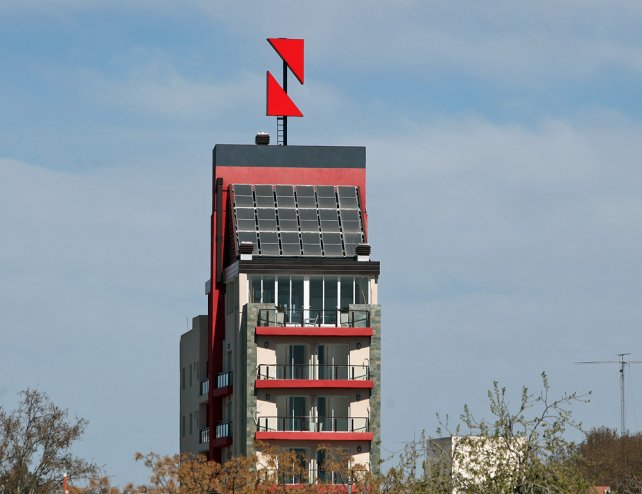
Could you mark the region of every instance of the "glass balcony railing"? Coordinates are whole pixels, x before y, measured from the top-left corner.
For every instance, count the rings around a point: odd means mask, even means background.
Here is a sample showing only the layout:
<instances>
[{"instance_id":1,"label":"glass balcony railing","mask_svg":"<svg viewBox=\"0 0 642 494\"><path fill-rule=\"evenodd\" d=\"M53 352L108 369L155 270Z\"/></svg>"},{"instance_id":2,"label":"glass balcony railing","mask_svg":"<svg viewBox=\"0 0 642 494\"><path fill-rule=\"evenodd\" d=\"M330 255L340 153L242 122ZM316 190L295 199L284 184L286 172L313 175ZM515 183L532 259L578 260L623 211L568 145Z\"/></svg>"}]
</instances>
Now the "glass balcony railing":
<instances>
[{"instance_id":1,"label":"glass balcony railing","mask_svg":"<svg viewBox=\"0 0 642 494\"><path fill-rule=\"evenodd\" d=\"M229 371L218 374L217 379L217 388L223 388L228 387L232 385L232 371Z\"/></svg>"},{"instance_id":2,"label":"glass balcony railing","mask_svg":"<svg viewBox=\"0 0 642 494\"><path fill-rule=\"evenodd\" d=\"M200 396L207 396L209 392L209 379L205 379L200 382L200 390L199 392Z\"/></svg>"},{"instance_id":3,"label":"glass balcony railing","mask_svg":"<svg viewBox=\"0 0 642 494\"><path fill-rule=\"evenodd\" d=\"M216 427L215 433L215 437L218 439L223 438L231 438L232 436L232 424L231 422L227 422L225 423L219 423Z\"/></svg>"},{"instance_id":4,"label":"glass balcony railing","mask_svg":"<svg viewBox=\"0 0 642 494\"><path fill-rule=\"evenodd\" d=\"M321 467L312 468L309 463L309 459L305 458L300 460L303 464L296 464L280 469L260 469L261 475L270 478L278 479L279 484L296 485L314 484L315 483L340 485L347 487L349 483L347 471L350 469L347 465L343 472L331 471ZM343 490L338 490L334 489L327 492L346 492L347 489Z\"/></svg>"},{"instance_id":5,"label":"glass balcony railing","mask_svg":"<svg viewBox=\"0 0 642 494\"><path fill-rule=\"evenodd\" d=\"M202 444L208 444L209 442L209 428L205 428L200 430L199 439L199 443Z\"/></svg>"},{"instance_id":6,"label":"glass balcony railing","mask_svg":"<svg viewBox=\"0 0 642 494\"><path fill-rule=\"evenodd\" d=\"M290 431L297 432L369 432L369 417L323 417L301 416L264 416L258 418L257 425L257 431L262 432L286 432Z\"/></svg>"},{"instance_id":7,"label":"glass balcony railing","mask_svg":"<svg viewBox=\"0 0 642 494\"><path fill-rule=\"evenodd\" d=\"M290 379L319 380L370 380L370 375L369 366L365 365L306 365L286 364L282 365L276 364L260 364L257 368L257 379L263 380L282 379L286 380Z\"/></svg>"},{"instance_id":8,"label":"glass balcony railing","mask_svg":"<svg viewBox=\"0 0 642 494\"><path fill-rule=\"evenodd\" d=\"M370 327L370 312L366 310L336 309L329 310L317 309L300 309L294 310L278 308L272 309L263 309L259 310L258 326L290 326L319 327L323 326L328 327L346 327L361 328Z\"/></svg>"}]
</instances>

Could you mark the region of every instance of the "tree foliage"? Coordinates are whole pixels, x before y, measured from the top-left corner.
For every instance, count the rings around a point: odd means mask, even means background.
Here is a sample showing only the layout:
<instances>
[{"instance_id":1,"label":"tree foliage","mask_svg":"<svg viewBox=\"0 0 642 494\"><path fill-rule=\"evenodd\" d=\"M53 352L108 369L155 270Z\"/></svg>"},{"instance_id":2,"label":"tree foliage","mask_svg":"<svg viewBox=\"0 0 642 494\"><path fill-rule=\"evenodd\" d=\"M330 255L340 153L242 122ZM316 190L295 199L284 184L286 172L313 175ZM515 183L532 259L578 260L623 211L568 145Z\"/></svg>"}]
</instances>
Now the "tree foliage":
<instances>
[{"instance_id":1,"label":"tree foliage","mask_svg":"<svg viewBox=\"0 0 642 494\"><path fill-rule=\"evenodd\" d=\"M488 394L492 420L477 419L467 406L462 415L463 426L468 433L456 455L467 454L473 459L468 462L476 468L472 475L464 476L460 475L453 478L456 487L465 492L471 492L481 487L488 494L511 492L526 494L584 492L590 484L579 468L579 453L576 444L566 439L565 434L569 427L581 427L573 421L571 407L578 402L585 402L587 397L572 393L554 399L550 395L550 386L546 373L541 373L542 389L537 393L531 393L526 386L522 388L521 397L515 409L511 410L505 388L494 382Z\"/></svg>"},{"instance_id":2,"label":"tree foliage","mask_svg":"<svg viewBox=\"0 0 642 494\"><path fill-rule=\"evenodd\" d=\"M621 494L639 494L642 490L642 433L618 435L616 430L604 427L593 429L587 432L585 440L580 444L580 451L582 458L581 467L586 476L590 478L598 485L609 485L614 493Z\"/></svg>"},{"instance_id":3,"label":"tree foliage","mask_svg":"<svg viewBox=\"0 0 642 494\"><path fill-rule=\"evenodd\" d=\"M280 450L263 445L261 454L257 456L243 456L235 457L222 464L207 460L204 456L187 454L177 455L161 455L152 452L145 454L137 453L136 460L141 461L149 470L149 479L147 483L135 486L130 483L121 490L110 485L109 480L105 477L92 479L86 486L74 488L72 494L208 494L212 493L225 494L283 494L293 492L290 483L298 484L294 492L303 494L340 492L335 486L319 480L309 484L309 472L306 464L292 451ZM328 448L324 468L329 472L335 473L334 479L339 478L345 484L351 482L355 487L354 492L375 492L376 486L375 481L364 466L349 463L349 458L344 451Z\"/></svg>"},{"instance_id":4,"label":"tree foliage","mask_svg":"<svg viewBox=\"0 0 642 494\"><path fill-rule=\"evenodd\" d=\"M551 398L548 377L542 373L542 390L534 394L524 387L517 405L512 408L507 397L507 390L495 382L489 391L490 419L478 419L466 405L458 426L451 432L447 423L442 425L451 437L447 440L433 440L422 437L420 441L408 444L399 456L399 462L382 477L382 492L409 494L425 493L429 494L474 493L496 494L517 493L523 494L584 493L591 484L581 470L577 445L564 438L567 428L579 426L572 421L571 408L574 403L585 401L586 397L575 394L565 394L556 399Z\"/></svg>"},{"instance_id":5,"label":"tree foliage","mask_svg":"<svg viewBox=\"0 0 642 494\"><path fill-rule=\"evenodd\" d=\"M96 475L97 469L94 464L73 455L72 446L83 435L87 423L84 419L71 418L67 410L57 407L45 393L36 389L28 389L20 393L20 400L16 409L9 413L0 407L0 492L15 494L46 494L52 492L59 492L65 472L71 479L86 479Z\"/></svg>"}]
</instances>

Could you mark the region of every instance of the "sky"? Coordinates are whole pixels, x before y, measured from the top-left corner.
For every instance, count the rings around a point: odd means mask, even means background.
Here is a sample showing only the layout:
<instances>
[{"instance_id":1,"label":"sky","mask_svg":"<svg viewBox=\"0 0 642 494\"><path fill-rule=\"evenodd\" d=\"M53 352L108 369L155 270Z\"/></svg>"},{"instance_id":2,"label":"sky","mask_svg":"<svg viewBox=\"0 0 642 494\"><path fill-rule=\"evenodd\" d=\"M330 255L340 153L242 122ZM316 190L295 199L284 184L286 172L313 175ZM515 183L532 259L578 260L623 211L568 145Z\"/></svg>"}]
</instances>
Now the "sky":
<instances>
[{"instance_id":1,"label":"sky","mask_svg":"<svg viewBox=\"0 0 642 494\"><path fill-rule=\"evenodd\" d=\"M367 146L369 229L372 257L382 263L379 292L383 315L383 456L393 454L423 431L435 433L438 413L454 424L466 403L477 416L488 416L487 391L494 380L507 387L510 403L516 407L522 385L537 393L542 370L548 374L554 396L592 391L590 403L573 405L574 417L586 427L620 427L619 377L617 365L578 366L577 360L616 360L619 352L642 361L642 136L642 3L635 1L562 0L530 2L498 1L302 1L0 0L0 406L12 410L22 389L36 386L89 425L75 452L103 466L116 484L143 481L147 472L132 459L135 451L178 452L178 343L192 317L206 312L212 146L218 143L252 143L257 130L276 134L276 120L265 116L265 70L280 74L280 59L265 40L269 37L305 38L305 85L292 82L288 91L305 116L289 122L289 144ZM642 430L642 364L626 368L627 428Z\"/></svg>"}]
</instances>

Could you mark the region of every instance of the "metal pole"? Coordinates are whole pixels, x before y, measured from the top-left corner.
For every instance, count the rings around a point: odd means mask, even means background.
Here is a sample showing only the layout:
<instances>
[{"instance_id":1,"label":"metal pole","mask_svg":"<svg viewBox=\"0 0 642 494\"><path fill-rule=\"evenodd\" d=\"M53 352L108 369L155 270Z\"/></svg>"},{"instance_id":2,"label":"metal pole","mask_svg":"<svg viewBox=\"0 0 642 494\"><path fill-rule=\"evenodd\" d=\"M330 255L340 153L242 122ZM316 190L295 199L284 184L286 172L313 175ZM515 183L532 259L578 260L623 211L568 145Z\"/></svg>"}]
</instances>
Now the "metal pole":
<instances>
[{"instance_id":1,"label":"metal pole","mask_svg":"<svg viewBox=\"0 0 642 494\"><path fill-rule=\"evenodd\" d=\"M625 373L624 375L626 361L625 363L624 359L624 354L621 355L620 376L621 403L621 436L624 436L626 432L625 425Z\"/></svg>"},{"instance_id":2,"label":"metal pole","mask_svg":"<svg viewBox=\"0 0 642 494\"><path fill-rule=\"evenodd\" d=\"M287 137L288 131L287 120L287 116L283 116L283 145L287 147L288 141ZM288 90L287 85L287 65L284 59L283 64L283 88L286 94Z\"/></svg>"}]
</instances>

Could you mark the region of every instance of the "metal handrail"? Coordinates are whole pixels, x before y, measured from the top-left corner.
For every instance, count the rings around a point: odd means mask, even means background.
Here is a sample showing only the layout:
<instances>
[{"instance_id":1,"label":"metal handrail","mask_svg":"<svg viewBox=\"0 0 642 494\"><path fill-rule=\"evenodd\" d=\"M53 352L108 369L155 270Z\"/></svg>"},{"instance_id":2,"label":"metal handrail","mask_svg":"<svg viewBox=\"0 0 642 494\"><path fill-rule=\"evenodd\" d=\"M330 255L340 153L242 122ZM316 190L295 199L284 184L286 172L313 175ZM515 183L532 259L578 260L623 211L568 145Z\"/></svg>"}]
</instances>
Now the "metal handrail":
<instances>
[{"instance_id":1,"label":"metal handrail","mask_svg":"<svg viewBox=\"0 0 642 494\"><path fill-rule=\"evenodd\" d=\"M301 309L287 309L274 307L274 309L260 309L257 326L283 326L316 327L370 327L370 311L357 309L330 309L330 310L307 308Z\"/></svg>"},{"instance_id":2,"label":"metal handrail","mask_svg":"<svg viewBox=\"0 0 642 494\"><path fill-rule=\"evenodd\" d=\"M232 385L232 375L233 375L232 371L226 371L228 372L219 373L217 376L217 388L223 388L228 387Z\"/></svg>"},{"instance_id":3,"label":"metal handrail","mask_svg":"<svg viewBox=\"0 0 642 494\"><path fill-rule=\"evenodd\" d=\"M215 432L215 436L217 439L220 438L225 438L232 437L232 422L224 422L226 423L221 423L217 424Z\"/></svg>"},{"instance_id":4,"label":"metal handrail","mask_svg":"<svg viewBox=\"0 0 642 494\"><path fill-rule=\"evenodd\" d=\"M209 390L209 379L207 378L200 382L200 396L205 396L208 394Z\"/></svg>"},{"instance_id":5,"label":"metal handrail","mask_svg":"<svg viewBox=\"0 0 642 494\"><path fill-rule=\"evenodd\" d=\"M311 365L307 364L260 364L257 368L257 379L261 380L282 379L339 380L370 380L370 370L368 365L323 365L315 364Z\"/></svg>"},{"instance_id":6,"label":"metal handrail","mask_svg":"<svg viewBox=\"0 0 642 494\"><path fill-rule=\"evenodd\" d=\"M199 439L199 444L205 444L209 443L209 428L205 428L200 430Z\"/></svg>"},{"instance_id":7,"label":"metal handrail","mask_svg":"<svg viewBox=\"0 0 642 494\"><path fill-rule=\"evenodd\" d=\"M302 416L262 416L257 418L257 431L262 432L285 432L289 431L306 432L369 432L369 417L324 417Z\"/></svg>"}]
</instances>

